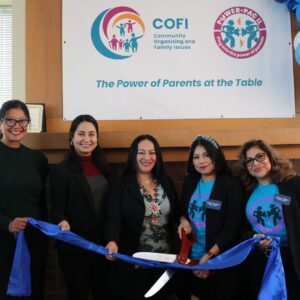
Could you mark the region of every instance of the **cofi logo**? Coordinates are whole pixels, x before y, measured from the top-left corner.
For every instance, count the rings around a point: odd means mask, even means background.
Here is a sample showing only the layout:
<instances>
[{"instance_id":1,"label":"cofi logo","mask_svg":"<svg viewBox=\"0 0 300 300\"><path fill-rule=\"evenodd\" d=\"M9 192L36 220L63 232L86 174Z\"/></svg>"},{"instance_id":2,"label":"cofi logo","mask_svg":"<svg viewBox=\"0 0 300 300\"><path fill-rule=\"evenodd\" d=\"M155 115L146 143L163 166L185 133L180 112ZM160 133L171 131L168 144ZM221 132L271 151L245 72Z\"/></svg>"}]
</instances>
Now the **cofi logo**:
<instances>
[{"instance_id":1,"label":"cofi logo","mask_svg":"<svg viewBox=\"0 0 300 300\"><path fill-rule=\"evenodd\" d=\"M188 19L186 18L175 18L177 19L169 18L165 19L157 18L153 20L153 27L156 29L160 29L164 28L169 29L188 29Z\"/></svg>"},{"instance_id":2,"label":"cofi logo","mask_svg":"<svg viewBox=\"0 0 300 300\"><path fill-rule=\"evenodd\" d=\"M145 33L145 25L138 12L130 7L121 6L104 10L97 16L92 25L91 32L91 38L94 46L99 53L108 58L117 60L129 58L137 53L139 49L139 44Z\"/></svg>"}]
</instances>

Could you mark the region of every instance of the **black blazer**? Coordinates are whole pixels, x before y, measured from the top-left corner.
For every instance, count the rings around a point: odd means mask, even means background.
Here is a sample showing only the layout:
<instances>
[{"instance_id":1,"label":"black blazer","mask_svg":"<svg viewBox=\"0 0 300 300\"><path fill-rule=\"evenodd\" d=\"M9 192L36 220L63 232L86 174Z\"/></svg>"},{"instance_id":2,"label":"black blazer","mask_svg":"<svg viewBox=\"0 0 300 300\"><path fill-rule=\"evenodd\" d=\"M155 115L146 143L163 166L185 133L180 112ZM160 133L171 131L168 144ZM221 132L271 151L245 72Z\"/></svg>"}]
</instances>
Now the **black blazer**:
<instances>
[{"instance_id":1,"label":"black blazer","mask_svg":"<svg viewBox=\"0 0 300 300\"><path fill-rule=\"evenodd\" d=\"M210 199L221 201L221 210L206 209L206 250L208 250L215 244L217 244L222 252L227 249L233 246L237 243L240 232L243 211L244 195L243 188L240 182L235 177L228 175L224 175L220 176L217 176L210 197ZM185 177L183 187L181 200L183 204L183 214L188 220L188 207L190 199L196 188L198 183L201 178L201 174L190 174Z\"/></svg>"},{"instance_id":2,"label":"black blazer","mask_svg":"<svg viewBox=\"0 0 300 300\"><path fill-rule=\"evenodd\" d=\"M119 252L124 254L131 255L137 251L138 251L139 241L145 213L145 207L143 197L140 191L139 185L135 176L129 176L131 177L121 179L115 186L113 186L109 194L108 202L107 219L105 229L105 237L106 241L114 241L117 243ZM134 265L119 261L111 263L110 275L108 281L111 286L125 293L130 287L130 283L134 270ZM172 183L169 179L167 184L163 185L164 190L166 193L170 202L170 212L169 227L170 233L173 238L172 244L174 247L173 251L175 254L178 249L176 249L178 239L176 240L177 235L178 217L178 204L176 192Z\"/></svg>"},{"instance_id":3,"label":"black blazer","mask_svg":"<svg viewBox=\"0 0 300 300\"><path fill-rule=\"evenodd\" d=\"M107 219L105 229L105 237L106 241L114 241L118 244L119 252L130 255L138 250L140 236L145 214L145 209L143 197L140 191L139 185L135 176L131 176L123 179L112 188L109 194L108 201ZM170 179L163 188L167 195L170 202L170 210L169 229L172 237L174 230L174 224L177 225L178 217L178 201L176 191Z\"/></svg>"},{"instance_id":4,"label":"black blazer","mask_svg":"<svg viewBox=\"0 0 300 300\"><path fill-rule=\"evenodd\" d=\"M278 184L279 193L283 195L291 196L291 203L289 206L283 205L283 211L290 249L294 266L299 280L300 280L300 176L294 176L289 180ZM256 232L253 231L251 226L246 217L245 216L244 221L245 227L243 237L246 238L252 237ZM247 200L252 195L253 189L247 193Z\"/></svg>"},{"instance_id":5,"label":"black blazer","mask_svg":"<svg viewBox=\"0 0 300 300\"><path fill-rule=\"evenodd\" d=\"M52 216L53 222L57 224L63 220L67 220L71 226L71 231L87 239L87 240L103 245L103 240L104 220L106 208L105 206L99 209L103 212L102 216L97 215L92 193L88 183L78 162L68 162L64 161L53 167L50 178L51 188L52 210ZM57 241L57 245L61 250L81 252L85 250L59 241ZM106 205L107 199L102 202Z\"/></svg>"}]
</instances>

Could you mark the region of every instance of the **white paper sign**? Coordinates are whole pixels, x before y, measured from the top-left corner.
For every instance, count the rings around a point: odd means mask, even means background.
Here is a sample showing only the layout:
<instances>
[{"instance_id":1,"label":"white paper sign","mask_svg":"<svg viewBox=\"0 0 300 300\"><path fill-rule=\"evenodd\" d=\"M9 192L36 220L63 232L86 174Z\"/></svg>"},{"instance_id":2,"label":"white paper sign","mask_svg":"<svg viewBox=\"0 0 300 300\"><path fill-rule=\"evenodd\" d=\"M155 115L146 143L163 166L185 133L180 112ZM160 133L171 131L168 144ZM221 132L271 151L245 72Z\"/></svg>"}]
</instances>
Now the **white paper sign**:
<instances>
[{"instance_id":1,"label":"white paper sign","mask_svg":"<svg viewBox=\"0 0 300 300\"><path fill-rule=\"evenodd\" d=\"M63 0L63 96L64 118L70 120L79 114L88 113L100 120L147 119L242 118L294 117L295 113L290 16L287 8L271 0L213 0L207 1L191 0L187 1L177 0L102 1L98 0Z\"/></svg>"}]
</instances>

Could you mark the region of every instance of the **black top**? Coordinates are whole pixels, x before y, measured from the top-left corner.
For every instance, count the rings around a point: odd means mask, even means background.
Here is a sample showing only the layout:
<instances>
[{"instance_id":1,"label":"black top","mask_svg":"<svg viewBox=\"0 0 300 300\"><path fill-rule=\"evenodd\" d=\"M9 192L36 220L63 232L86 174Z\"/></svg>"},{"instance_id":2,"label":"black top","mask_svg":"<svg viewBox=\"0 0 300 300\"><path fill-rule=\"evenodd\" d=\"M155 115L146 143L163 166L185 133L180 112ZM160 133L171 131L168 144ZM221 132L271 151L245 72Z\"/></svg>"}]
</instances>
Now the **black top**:
<instances>
[{"instance_id":1,"label":"black top","mask_svg":"<svg viewBox=\"0 0 300 300\"><path fill-rule=\"evenodd\" d=\"M236 244L240 233L240 227L242 219L244 199L244 194L242 185L237 179L230 175L224 175L220 176L217 176L213 188L211 192L210 199L221 201L221 210L206 209L206 250L208 250L215 244L217 244L222 252ZM188 208L189 202L196 188L198 183L201 178L201 174L190 174L185 177L182 192L183 214L188 220Z\"/></svg>"},{"instance_id":2,"label":"black top","mask_svg":"<svg viewBox=\"0 0 300 300\"><path fill-rule=\"evenodd\" d=\"M0 175L0 229L8 231L9 222L16 217L31 217L39 219L45 219L46 215L45 184L49 169L47 159L40 151L30 149L23 145L18 148L11 148L0 142L0 166L1 170Z\"/></svg>"}]
</instances>

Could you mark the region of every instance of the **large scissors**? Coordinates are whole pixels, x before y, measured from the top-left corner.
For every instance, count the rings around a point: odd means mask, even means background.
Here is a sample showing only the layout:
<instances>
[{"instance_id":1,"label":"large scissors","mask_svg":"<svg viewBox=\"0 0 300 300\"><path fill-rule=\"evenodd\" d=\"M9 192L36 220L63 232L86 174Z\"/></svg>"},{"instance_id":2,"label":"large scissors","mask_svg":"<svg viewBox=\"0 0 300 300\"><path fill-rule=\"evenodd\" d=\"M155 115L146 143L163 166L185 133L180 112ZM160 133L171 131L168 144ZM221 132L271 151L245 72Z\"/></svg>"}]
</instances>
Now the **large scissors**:
<instances>
[{"instance_id":1,"label":"large scissors","mask_svg":"<svg viewBox=\"0 0 300 300\"><path fill-rule=\"evenodd\" d=\"M196 240L195 234L193 232L187 235L182 228L182 240L180 250L178 254L154 253L156 252L138 252L133 254L133 257L164 262L176 262L182 264L194 265L198 263L198 261L192 261L188 258L190 250ZM175 269L168 268L159 278L154 284L148 291L145 295L145 298L151 297L155 294L171 279L175 272Z\"/></svg>"}]
</instances>

